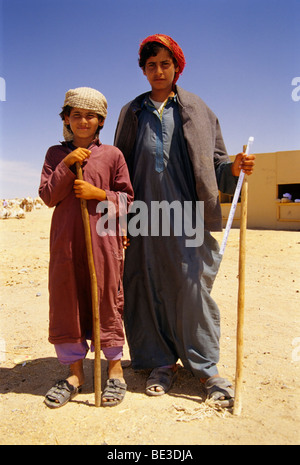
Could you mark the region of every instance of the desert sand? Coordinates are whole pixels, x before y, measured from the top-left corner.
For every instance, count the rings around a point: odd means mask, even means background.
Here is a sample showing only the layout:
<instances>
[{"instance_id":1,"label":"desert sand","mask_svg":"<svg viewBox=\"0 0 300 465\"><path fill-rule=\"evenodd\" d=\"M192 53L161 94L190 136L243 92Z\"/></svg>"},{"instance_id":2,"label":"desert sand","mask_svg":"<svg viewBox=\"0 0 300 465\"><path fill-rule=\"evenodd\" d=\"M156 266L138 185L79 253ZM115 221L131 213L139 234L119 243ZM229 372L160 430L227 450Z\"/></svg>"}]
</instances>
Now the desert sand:
<instances>
[{"instance_id":1,"label":"desert sand","mask_svg":"<svg viewBox=\"0 0 300 465\"><path fill-rule=\"evenodd\" d=\"M295 445L300 443L299 422L299 393L300 339L299 315L300 301L300 231L247 230L247 238L243 385L241 414L237 416L230 410L218 410L205 401L205 395L196 379L181 366L177 380L168 394L154 398L144 395L144 389L147 372L136 372L131 368L128 347L125 348L124 371L129 390L123 402L115 408L95 408L93 388L93 354L89 354L85 362L86 383L81 394L62 408L54 410L47 408L43 401L45 394L55 381L66 376L66 369L58 364L53 347L48 341L48 273L50 223L53 210L45 207L27 213L24 219L8 219L0 221L1 279L0 346L0 445L147 445L151 446L160 445ZM221 314L221 357L219 365L220 374L234 382L235 375L239 229L232 229L220 270L213 289L213 295L219 305ZM106 378L106 361L102 358L102 385ZM221 241L222 232L214 235Z\"/></svg>"}]
</instances>

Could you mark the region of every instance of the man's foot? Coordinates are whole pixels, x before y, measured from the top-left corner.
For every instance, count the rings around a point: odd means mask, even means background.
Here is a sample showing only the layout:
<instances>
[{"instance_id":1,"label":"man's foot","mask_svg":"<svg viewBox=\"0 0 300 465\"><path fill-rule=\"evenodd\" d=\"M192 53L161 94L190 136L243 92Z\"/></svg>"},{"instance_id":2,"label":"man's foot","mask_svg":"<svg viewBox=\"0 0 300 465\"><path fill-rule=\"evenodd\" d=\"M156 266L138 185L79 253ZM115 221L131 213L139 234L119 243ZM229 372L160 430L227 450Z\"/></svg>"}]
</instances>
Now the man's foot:
<instances>
[{"instance_id":1,"label":"man's foot","mask_svg":"<svg viewBox=\"0 0 300 465\"><path fill-rule=\"evenodd\" d=\"M165 394L171 387L177 376L177 371L178 369L176 364L171 367L160 367L153 369L148 378L146 385L146 394L150 396L157 396Z\"/></svg>"},{"instance_id":2,"label":"man's foot","mask_svg":"<svg viewBox=\"0 0 300 465\"><path fill-rule=\"evenodd\" d=\"M207 393L208 398L214 400L216 404L222 407L232 407L234 403L234 390L232 385L227 379L221 378L218 374L207 379L201 379L200 381L203 383Z\"/></svg>"}]
</instances>

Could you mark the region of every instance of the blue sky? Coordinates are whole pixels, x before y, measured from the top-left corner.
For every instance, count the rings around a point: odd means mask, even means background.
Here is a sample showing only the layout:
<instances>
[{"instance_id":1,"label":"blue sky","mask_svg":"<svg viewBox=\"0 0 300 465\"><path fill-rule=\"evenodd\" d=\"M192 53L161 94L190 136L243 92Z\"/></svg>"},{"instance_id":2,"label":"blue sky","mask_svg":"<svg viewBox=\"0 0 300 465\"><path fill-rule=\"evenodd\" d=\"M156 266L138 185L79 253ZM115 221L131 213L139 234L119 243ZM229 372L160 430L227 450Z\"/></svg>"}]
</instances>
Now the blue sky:
<instances>
[{"instance_id":1,"label":"blue sky","mask_svg":"<svg viewBox=\"0 0 300 465\"><path fill-rule=\"evenodd\" d=\"M228 153L237 154L251 135L255 138L252 152L259 153L300 149L300 102L292 99L292 80L300 75L299 49L300 0L57 0L0 0L0 137L0 197L7 198L37 195L41 171L47 149L62 140L62 124L59 115L67 89L82 86L89 86L100 90L108 99L108 115L101 137L103 143L112 144L117 120L121 107L137 95L148 90L149 86L137 63L138 46L141 40L150 34L163 33L170 35L180 44L185 54L187 65L177 84L197 94L209 105L219 118Z\"/></svg>"}]
</instances>

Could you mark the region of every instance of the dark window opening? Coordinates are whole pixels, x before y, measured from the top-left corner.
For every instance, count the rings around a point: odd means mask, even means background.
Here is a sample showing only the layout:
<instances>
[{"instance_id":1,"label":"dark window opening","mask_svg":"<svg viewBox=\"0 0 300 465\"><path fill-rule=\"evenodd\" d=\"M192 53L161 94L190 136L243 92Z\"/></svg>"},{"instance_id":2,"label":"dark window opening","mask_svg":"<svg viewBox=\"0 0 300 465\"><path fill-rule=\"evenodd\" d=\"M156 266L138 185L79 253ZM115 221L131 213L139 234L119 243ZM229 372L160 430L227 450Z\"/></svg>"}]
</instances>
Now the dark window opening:
<instances>
[{"instance_id":1,"label":"dark window opening","mask_svg":"<svg viewBox=\"0 0 300 465\"><path fill-rule=\"evenodd\" d=\"M300 200L300 184L281 184L277 186L278 190L278 199L286 198L290 200L290 202L294 202L296 199Z\"/></svg>"}]
</instances>

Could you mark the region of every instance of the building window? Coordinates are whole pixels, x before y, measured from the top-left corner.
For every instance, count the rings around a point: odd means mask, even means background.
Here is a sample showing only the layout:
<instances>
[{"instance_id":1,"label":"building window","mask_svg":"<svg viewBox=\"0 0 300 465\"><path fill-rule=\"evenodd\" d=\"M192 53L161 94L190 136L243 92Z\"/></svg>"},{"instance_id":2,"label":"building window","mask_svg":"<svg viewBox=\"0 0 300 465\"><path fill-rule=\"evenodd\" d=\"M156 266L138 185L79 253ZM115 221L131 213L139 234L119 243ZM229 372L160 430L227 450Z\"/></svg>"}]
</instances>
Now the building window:
<instances>
[{"instance_id":1,"label":"building window","mask_svg":"<svg viewBox=\"0 0 300 465\"><path fill-rule=\"evenodd\" d=\"M277 192L278 196L277 205L277 221L296 222L300 222L300 184L293 183L295 184L283 184L277 185Z\"/></svg>"},{"instance_id":2,"label":"building window","mask_svg":"<svg viewBox=\"0 0 300 465\"><path fill-rule=\"evenodd\" d=\"M281 184L277 185L277 189L278 195L277 197L280 201L288 203L291 202L291 203L296 202L297 204L297 200L300 204L300 184Z\"/></svg>"}]
</instances>

